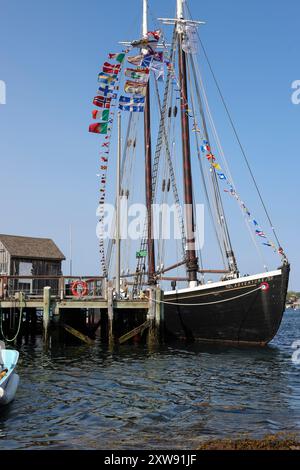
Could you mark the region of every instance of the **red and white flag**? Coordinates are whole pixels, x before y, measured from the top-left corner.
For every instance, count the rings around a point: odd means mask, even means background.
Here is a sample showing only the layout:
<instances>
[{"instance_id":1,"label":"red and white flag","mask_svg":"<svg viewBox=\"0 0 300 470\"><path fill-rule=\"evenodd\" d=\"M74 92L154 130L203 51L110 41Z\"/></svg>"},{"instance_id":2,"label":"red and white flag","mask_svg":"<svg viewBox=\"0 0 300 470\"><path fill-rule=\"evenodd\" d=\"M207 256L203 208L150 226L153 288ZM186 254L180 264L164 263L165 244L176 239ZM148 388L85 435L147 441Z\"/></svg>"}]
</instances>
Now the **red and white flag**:
<instances>
[{"instance_id":1,"label":"red and white flag","mask_svg":"<svg viewBox=\"0 0 300 470\"><path fill-rule=\"evenodd\" d=\"M94 105L101 108L110 109L111 103L111 98L106 98L102 96L98 96L98 95L94 98L93 103Z\"/></svg>"}]
</instances>

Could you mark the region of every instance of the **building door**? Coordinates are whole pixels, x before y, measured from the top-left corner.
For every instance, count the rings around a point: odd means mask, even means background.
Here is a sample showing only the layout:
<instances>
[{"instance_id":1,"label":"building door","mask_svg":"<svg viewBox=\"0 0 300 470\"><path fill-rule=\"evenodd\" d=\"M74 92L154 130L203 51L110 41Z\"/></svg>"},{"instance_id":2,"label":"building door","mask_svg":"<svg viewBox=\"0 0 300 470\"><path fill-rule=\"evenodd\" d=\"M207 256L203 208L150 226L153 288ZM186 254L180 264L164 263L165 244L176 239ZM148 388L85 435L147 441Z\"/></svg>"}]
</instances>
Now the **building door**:
<instances>
[{"instance_id":1,"label":"building door","mask_svg":"<svg viewBox=\"0 0 300 470\"><path fill-rule=\"evenodd\" d=\"M19 290L28 293L32 294L33 292L33 283L32 279L21 279L18 284ZM32 262L20 262L19 265L19 275L22 276L32 276Z\"/></svg>"}]
</instances>

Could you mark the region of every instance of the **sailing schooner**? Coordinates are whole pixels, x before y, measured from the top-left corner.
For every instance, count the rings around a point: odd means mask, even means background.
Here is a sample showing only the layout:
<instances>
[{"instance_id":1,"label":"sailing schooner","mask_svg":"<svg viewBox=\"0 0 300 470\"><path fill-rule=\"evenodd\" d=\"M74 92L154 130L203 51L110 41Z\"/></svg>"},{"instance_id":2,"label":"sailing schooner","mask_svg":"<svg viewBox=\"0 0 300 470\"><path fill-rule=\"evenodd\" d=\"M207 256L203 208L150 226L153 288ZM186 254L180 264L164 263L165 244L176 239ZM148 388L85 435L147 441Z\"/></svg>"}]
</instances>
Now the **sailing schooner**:
<instances>
[{"instance_id":1,"label":"sailing schooner","mask_svg":"<svg viewBox=\"0 0 300 470\"><path fill-rule=\"evenodd\" d=\"M177 18L159 18L161 28L154 31L148 30L148 0L143 0L143 23L141 39L124 43L125 48L121 53L109 54L109 58L115 60L117 64L105 63L99 75L100 88L93 102L102 112L93 110L93 117L103 121L90 126L90 132L105 135L101 148L100 224L104 223L106 184L114 113L113 108L118 106L118 171L122 173L117 180L117 211L116 228L120 223L119 197L128 197L131 189L124 190L125 173L130 159L136 151L138 132L137 120L143 114L144 142L145 195L147 214L139 249L136 254L137 266L133 273L123 272L122 279L133 277L132 296L137 298L143 290L172 280L172 290L165 290L164 297L164 324L166 338L254 344L267 344L277 333L284 311L289 277L290 265L278 238L222 95L221 97L272 231L276 243L269 238L240 196L235 185L215 127L197 60L197 49L200 38L197 28L205 23L191 19L186 0L177 0ZM282 263L278 269L257 274L241 276L231 238L223 200L226 193L237 202L257 251L261 252L261 245L279 254ZM160 178L164 197L172 190L181 237L182 258L166 268L161 259L165 245L159 240L160 250L155 250L153 206L157 198ZM195 140L194 150L197 154L203 191L223 264L223 269L206 269L203 264L202 248L198 248L196 241L198 229L195 218L195 182L194 163L191 158L191 146L192 134ZM176 164L175 139L178 135L176 121L178 113L180 117L183 189L183 209L176 181ZM103 273L108 276L110 270L114 241L105 246L103 229L100 228L100 254ZM159 114L159 119L154 159L152 153L153 127L151 90L156 97ZM120 112L128 117L127 129L122 162L121 157ZM120 241L118 228L116 248L117 296L120 290ZM165 24L173 26L172 44L167 44L162 28ZM176 276L168 277L164 273L185 267L185 277ZM206 274L222 274L222 278L214 281L205 278ZM162 97L158 87L167 69ZM123 79L125 95L118 93ZM177 283L186 281L187 286L178 289ZM138 49L136 56L129 56L133 49ZM162 178L162 160L166 164ZM124 68L125 58L131 66Z\"/></svg>"}]
</instances>

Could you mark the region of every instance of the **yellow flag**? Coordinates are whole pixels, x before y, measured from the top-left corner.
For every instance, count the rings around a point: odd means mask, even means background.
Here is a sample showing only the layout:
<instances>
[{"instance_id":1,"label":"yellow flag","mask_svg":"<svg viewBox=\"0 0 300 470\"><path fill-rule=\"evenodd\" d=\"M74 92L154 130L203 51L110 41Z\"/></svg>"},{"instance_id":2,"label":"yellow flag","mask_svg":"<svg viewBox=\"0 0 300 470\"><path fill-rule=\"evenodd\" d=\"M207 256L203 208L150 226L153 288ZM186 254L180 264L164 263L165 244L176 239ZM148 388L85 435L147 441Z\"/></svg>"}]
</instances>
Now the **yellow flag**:
<instances>
[{"instance_id":1,"label":"yellow flag","mask_svg":"<svg viewBox=\"0 0 300 470\"><path fill-rule=\"evenodd\" d=\"M221 166L217 163L212 163L212 166L217 170L221 170Z\"/></svg>"}]
</instances>

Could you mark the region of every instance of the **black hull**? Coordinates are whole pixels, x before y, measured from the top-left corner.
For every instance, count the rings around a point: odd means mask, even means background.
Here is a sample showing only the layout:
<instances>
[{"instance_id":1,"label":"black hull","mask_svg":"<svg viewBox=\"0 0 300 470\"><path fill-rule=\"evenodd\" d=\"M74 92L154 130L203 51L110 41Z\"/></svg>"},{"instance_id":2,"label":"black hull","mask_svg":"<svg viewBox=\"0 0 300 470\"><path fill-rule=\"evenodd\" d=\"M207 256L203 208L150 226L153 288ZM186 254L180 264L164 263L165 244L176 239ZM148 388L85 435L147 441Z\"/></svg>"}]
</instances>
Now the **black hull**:
<instances>
[{"instance_id":1,"label":"black hull","mask_svg":"<svg viewBox=\"0 0 300 470\"><path fill-rule=\"evenodd\" d=\"M215 342L264 345L270 342L276 334L280 326L285 308L287 290L290 269L289 265L284 265L276 272L259 276L253 276L241 278L205 287L169 292L165 294L164 317L164 325L166 337L170 338ZM258 289L263 283L267 283L266 290ZM172 305L167 302L173 302L180 305ZM206 303L210 305L195 305Z\"/></svg>"}]
</instances>

